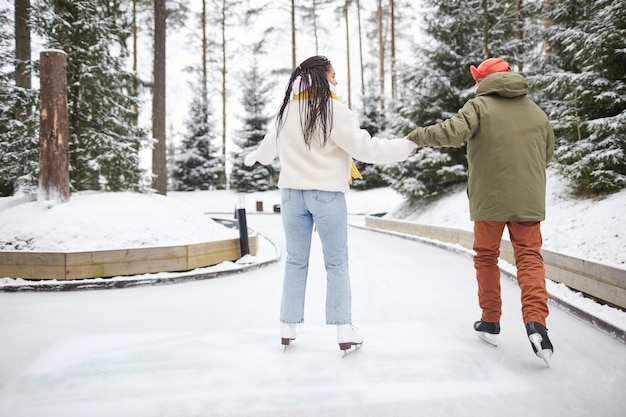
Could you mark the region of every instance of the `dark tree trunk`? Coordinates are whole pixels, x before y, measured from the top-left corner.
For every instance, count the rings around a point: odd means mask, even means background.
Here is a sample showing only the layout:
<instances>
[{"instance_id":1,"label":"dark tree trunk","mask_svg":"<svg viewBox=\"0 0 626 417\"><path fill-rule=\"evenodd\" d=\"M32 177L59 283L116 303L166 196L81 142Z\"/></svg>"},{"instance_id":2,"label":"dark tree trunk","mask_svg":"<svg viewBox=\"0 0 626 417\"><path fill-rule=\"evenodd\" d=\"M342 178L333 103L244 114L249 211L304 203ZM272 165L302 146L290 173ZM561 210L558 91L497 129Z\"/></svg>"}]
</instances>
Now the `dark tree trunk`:
<instances>
[{"instance_id":1,"label":"dark tree trunk","mask_svg":"<svg viewBox=\"0 0 626 417\"><path fill-rule=\"evenodd\" d=\"M391 20L390 35L391 39L390 52L391 55L390 60L391 84L391 90L392 98L395 99L397 98L397 85L396 62L396 56L395 35L396 37L395 28L395 17L394 0L390 0L390 16Z\"/></svg>"},{"instance_id":2,"label":"dark tree trunk","mask_svg":"<svg viewBox=\"0 0 626 417\"><path fill-rule=\"evenodd\" d=\"M166 140L166 67L165 63L166 53L166 13L165 0L155 0L154 6L155 18L154 61L153 112L152 126L153 124L153 136L156 141L153 151L152 163L153 177L152 187L160 194L167 195L167 189Z\"/></svg>"},{"instance_id":3,"label":"dark tree trunk","mask_svg":"<svg viewBox=\"0 0 626 417\"><path fill-rule=\"evenodd\" d=\"M380 100L380 105L381 109L384 109L385 105L384 95L385 91L385 64L384 66L385 60L384 58L385 54L384 44L383 25L383 13L382 0L378 0L377 13L378 32L379 48L379 78Z\"/></svg>"},{"instance_id":4,"label":"dark tree trunk","mask_svg":"<svg viewBox=\"0 0 626 417\"><path fill-rule=\"evenodd\" d=\"M361 95L364 96L365 94L364 62L363 55L363 49L362 34L361 25L360 2L361 1L357 0L356 5L357 3L357 15L358 27L359 49L360 70L361 80Z\"/></svg>"},{"instance_id":5,"label":"dark tree trunk","mask_svg":"<svg viewBox=\"0 0 626 417\"><path fill-rule=\"evenodd\" d=\"M295 69L297 65L296 56L296 38L295 15L295 0L291 0L291 23L292 57L292 68Z\"/></svg>"},{"instance_id":6,"label":"dark tree trunk","mask_svg":"<svg viewBox=\"0 0 626 417\"><path fill-rule=\"evenodd\" d=\"M31 51L30 20L30 12L31 8L29 0L15 0L15 24L16 60L17 60L15 77L16 85L23 88L31 89L31 80L30 59Z\"/></svg>"},{"instance_id":7,"label":"dark tree trunk","mask_svg":"<svg viewBox=\"0 0 626 417\"><path fill-rule=\"evenodd\" d=\"M67 79L66 72L67 62L65 52L57 50L47 50L40 53L40 92L41 96L40 113L40 155L39 160L40 166L39 199L63 202L68 201L70 196L69 175L69 136L67 94Z\"/></svg>"},{"instance_id":8,"label":"dark tree trunk","mask_svg":"<svg viewBox=\"0 0 626 417\"><path fill-rule=\"evenodd\" d=\"M30 0L15 0L15 56L16 60L15 69L15 86L31 90L31 47L30 24L30 10L31 12ZM32 115L32 109L27 106L18 106L15 111L15 116L18 121L26 121ZM34 134L29 127L29 134Z\"/></svg>"},{"instance_id":9,"label":"dark tree trunk","mask_svg":"<svg viewBox=\"0 0 626 417\"><path fill-rule=\"evenodd\" d=\"M344 7L344 15L346 27L346 49L347 71L347 77L348 99L348 107L351 107L351 79L350 56L350 44L349 40L350 36L349 31L349 0L346 0Z\"/></svg>"}]
</instances>

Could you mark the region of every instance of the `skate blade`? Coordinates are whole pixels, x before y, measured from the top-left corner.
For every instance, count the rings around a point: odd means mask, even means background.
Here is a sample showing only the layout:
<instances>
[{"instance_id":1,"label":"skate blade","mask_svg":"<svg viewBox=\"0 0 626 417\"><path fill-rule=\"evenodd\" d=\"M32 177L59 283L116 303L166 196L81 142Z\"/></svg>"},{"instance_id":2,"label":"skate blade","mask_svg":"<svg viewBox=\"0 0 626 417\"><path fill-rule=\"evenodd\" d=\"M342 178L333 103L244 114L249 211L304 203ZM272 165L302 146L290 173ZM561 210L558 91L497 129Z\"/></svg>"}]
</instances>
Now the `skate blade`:
<instances>
[{"instance_id":1,"label":"skate blade","mask_svg":"<svg viewBox=\"0 0 626 417\"><path fill-rule=\"evenodd\" d=\"M364 342L341 342L343 343L339 343L339 346L340 350L345 351L349 350L353 347L359 348L362 344Z\"/></svg>"},{"instance_id":2,"label":"skate blade","mask_svg":"<svg viewBox=\"0 0 626 417\"><path fill-rule=\"evenodd\" d=\"M284 347L283 352L284 353L290 345L291 341L295 340L295 338L281 338L281 343L283 346Z\"/></svg>"},{"instance_id":3,"label":"skate blade","mask_svg":"<svg viewBox=\"0 0 626 417\"><path fill-rule=\"evenodd\" d=\"M339 343L339 348L343 353L342 359L343 358L344 358L350 354L357 351L361 349L361 346L363 346L363 342L359 343L350 342L348 343Z\"/></svg>"},{"instance_id":4,"label":"skate blade","mask_svg":"<svg viewBox=\"0 0 626 417\"><path fill-rule=\"evenodd\" d=\"M496 334L492 334L490 333L477 331L476 333L479 339L480 339L492 346L497 347L498 345L498 335Z\"/></svg>"},{"instance_id":5,"label":"skate blade","mask_svg":"<svg viewBox=\"0 0 626 417\"><path fill-rule=\"evenodd\" d=\"M542 349L541 344L542 338L540 334L535 333L528 336L535 349L537 357L543 360L547 367L551 367L548 361L552 354L552 350L548 349Z\"/></svg>"},{"instance_id":6,"label":"skate blade","mask_svg":"<svg viewBox=\"0 0 626 417\"><path fill-rule=\"evenodd\" d=\"M360 350L362 346L362 343L351 343L350 342L349 347L347 343L343 344L340 344L340 347L343 352L342 360L344 358L345 358L351 354Z\"/></svg>"}]
</instances>

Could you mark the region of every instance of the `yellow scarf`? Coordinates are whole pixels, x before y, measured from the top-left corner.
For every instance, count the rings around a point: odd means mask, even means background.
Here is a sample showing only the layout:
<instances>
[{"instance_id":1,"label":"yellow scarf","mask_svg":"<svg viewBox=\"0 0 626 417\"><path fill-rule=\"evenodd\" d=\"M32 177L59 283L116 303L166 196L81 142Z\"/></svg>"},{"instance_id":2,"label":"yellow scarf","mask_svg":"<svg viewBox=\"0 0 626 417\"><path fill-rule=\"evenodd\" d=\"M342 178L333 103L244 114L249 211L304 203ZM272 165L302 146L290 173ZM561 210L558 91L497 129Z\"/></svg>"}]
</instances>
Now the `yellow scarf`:
<instances>
[{"instance_id":1,"label":"yellow scarf","mask_svg":"<svg viewBox=\"0 0 626 417\"><path fill-rule=\"evenodd\" d=\"M349 183L352 184L354 178L355 179L361 179L363 178L355 164L353 160L351 167L351 175L349 179Z\"/></svg>"},{"instance_id":2,"label":"yellow scarf","mask_svg":"<svg viewBox=\"0 0 626 417\"><path fill-rule=\"evenodd\" d=\"M307 99L309 98L309 89L308 89L296 94L294 93L292 97L294 100ZM331 98L338 100L338 96L335 94L331 92Z\"/></svg>"}]
</instances>

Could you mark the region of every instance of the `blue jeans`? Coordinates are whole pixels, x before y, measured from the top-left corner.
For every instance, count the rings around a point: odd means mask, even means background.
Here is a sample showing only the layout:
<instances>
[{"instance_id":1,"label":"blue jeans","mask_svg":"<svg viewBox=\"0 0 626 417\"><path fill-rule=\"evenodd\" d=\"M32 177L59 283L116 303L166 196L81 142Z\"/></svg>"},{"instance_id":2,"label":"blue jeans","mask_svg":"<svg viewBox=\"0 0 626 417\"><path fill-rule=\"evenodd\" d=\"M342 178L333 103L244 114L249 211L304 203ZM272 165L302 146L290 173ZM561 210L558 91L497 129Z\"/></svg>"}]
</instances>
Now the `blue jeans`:
<instances>
[{"instance_id":1,"label":"blue jeans","mask_svg":"<svg viewBox=\"0 0 626 417\"><path fill-rule=\"evenodd\" d=\"M313 226L315 225L321 240L327 278L326 301L326 324L351 324L351 295L348 262L347 229L347 211L344 193L314 190L283 189L281 195L281 214L286 241L287 256L286 260L280 318L282 323L302 323L304 319L305 295Z\"/></svg>"}]
</instances>

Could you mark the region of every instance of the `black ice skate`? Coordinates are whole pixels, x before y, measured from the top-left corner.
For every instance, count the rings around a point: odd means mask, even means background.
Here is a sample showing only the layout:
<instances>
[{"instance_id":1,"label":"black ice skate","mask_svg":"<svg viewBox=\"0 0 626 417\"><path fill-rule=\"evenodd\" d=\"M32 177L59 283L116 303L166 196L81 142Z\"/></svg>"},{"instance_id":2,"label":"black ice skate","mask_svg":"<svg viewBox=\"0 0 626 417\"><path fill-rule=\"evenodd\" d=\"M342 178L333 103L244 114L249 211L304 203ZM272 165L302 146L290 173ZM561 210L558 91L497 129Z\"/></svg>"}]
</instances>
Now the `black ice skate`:
<instances>
[{"instance_id":1,"label":"black ice skate","mask_svg":"<svg viewBox=\"0 0 626 417\"><path fill-rule=\"evenodd\" d=\"M500 326L499 322L487 322L481 320L474 322L474 328L476 331L479 338L493 346L497 346L498 344L497 336L500 332Z\"/></svg>"},{"instance_id":2,"label":"black ice skate","mask_svg":"<svg viewBox=\"0 0 626 417\"><path fill-rule=\"evenodd\" d=\"M526 324L526 330L534 352L537 356L543 360L548 367L550 366L548 360L552 355L554 350L551 342L548 336L546 327L539 323L535 322L530 322Z\"/></svg>"}]
</instances>

